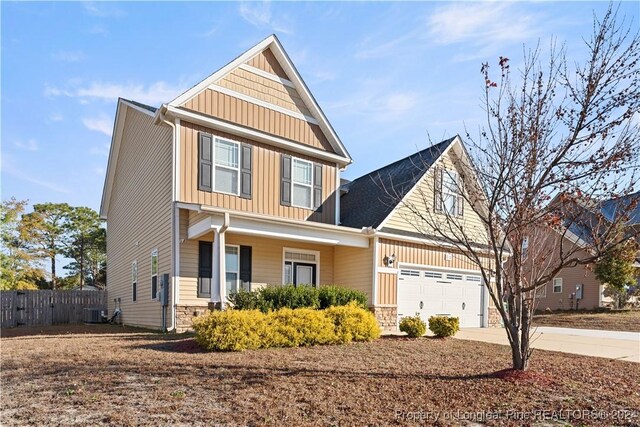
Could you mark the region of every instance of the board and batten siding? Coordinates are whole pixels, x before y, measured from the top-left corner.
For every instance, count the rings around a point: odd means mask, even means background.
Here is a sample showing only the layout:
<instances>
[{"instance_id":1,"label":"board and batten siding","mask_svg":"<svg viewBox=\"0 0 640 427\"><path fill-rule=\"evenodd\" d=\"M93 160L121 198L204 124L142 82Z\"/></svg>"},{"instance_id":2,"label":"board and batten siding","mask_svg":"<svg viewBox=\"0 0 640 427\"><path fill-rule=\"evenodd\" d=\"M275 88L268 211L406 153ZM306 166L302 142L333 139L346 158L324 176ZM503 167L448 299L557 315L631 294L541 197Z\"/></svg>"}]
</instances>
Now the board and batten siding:
<instances>
[{"instance_id":1,"label":"board and batten siding","mask_svg":"<svg viewBox=\"0 0 640 427\"><path fill-rule=\"evenodd\" d=\"M395 265L404 264L411 264L444 268L455 270L479 270L477 266L461 253L452 248L451 249L423 244L399 241L388 239L380 239L378 245L378 267L385 267L384 262L384 258L388 256L395 255ZM378 273L378 304L383 305L393 305L397 304L397 274ZM487 258L487 264L491 261Z\"/></svg>"},{"instance_id":2,"label":"board and batten siding","mask_svg":"<svg viewBox=\"0 0 640 427\"><path fill-rule=\"evenodd\" d=\"M419 218L406 206L400 205L391 215L383 227L386 228L439 236L438 232L432 229ZM429 212L433 212L434 204L434 174L437 167L432 168L423 176L418 185L407 197L405 203L421 210L428 208ZM467 201L464 201L464 211L462 217L454 217L457 222L461 224L468 239L479 244L487 244L487 234L486 229L478 216L468 205ZM434 166L461 172L458 165L460 162L453 150L449 150ZM438 229L443 230L447 229L446 223L447 219L446 215L442 213L433 213L429 221L438 223L440 218L443 225Z\"/></svg>"},{"instance_id":3,"label":"board and batten siding","mask_svg":"<svg viewBox=\"0 0 640 427\"><path fill-rule=\"evenodd\" d=\"M151 251L158 249L158 284L162 273L171 273L172 197L172 137L170 129L153 124L153 118L130 107L122 107L127 109L117 162L112 166L116 167L107 216L107 272L108 310L111 315L115 307L114 299L119 297L123 322L129 325L154 328L161 328L161 306L159 302L151 299ZM131 265L134 260L138 263L137 302L132 302L132 276Z\"/></svg>"},{"instance_id":4,"label":"board and batten siding","mask_svg":"<svg viewBox=\"0 0 640 427\"><path fill-rule=\"evenodd\" d=\"M210 89L206 89L184 104L184 108L200 113L251 128L273 135L329 152L335 153L319 126L296 117L256 104Z\"/></svg>"},{"instance_id":5,"label":"board and batten siding","mask_svg":"<svg viewBox=\"0 0 640 427\"><path fill-rule=\"evenodd\" d=\"M330 284L334 282L334 247L326 245L317 245L306 243L235 234L227 232L225 236L225 243L229 245L252 246L252 276L251 289L256 289L269 285L281 285L283 280L284 248L319 251L320 253L319 276L320 284ZM190 240L186 239L180 245L181 270L180 275L180 305L199 306L204 306L208 304L210 298L198 298L197 294L198 260L198 241L213 241L213 233L209 233L199 238ZM187 216L182 213L181 218L181 238L186 237Z\"/></svg>"},{"instance_id":6,"label":"board and batten siding","mask_svg":"<svg viewBox=\"0 0 640 427\"><path fill-rule=\"evenodd\" d=\"M356 248L340 246L336 246L334 250L334 279L336 285L364 292L367 296L370 304L372 304L373 272L373 244L371 243L369 248Z\"/></svg>"},{"instance_id":7,"label":"board and batten siding","mask_svg":"<svg viewBox=\"0 0 640 427\"><path fill-rule=\"evenodd\" d=\"M333 164L240 137L186 122L183 122L180 127L181 140L180 147L180 190L179 201L240 211L299 220L306 220L335 224L335 198L337 193L336 166ZM222 193L202 191L198 189L198 132L204 132L234 141L253 145L252 199ZM295 157L322 164L323 196L322 212L280 204L281 154L288 154Z\"/></svg>"}]
</instances>

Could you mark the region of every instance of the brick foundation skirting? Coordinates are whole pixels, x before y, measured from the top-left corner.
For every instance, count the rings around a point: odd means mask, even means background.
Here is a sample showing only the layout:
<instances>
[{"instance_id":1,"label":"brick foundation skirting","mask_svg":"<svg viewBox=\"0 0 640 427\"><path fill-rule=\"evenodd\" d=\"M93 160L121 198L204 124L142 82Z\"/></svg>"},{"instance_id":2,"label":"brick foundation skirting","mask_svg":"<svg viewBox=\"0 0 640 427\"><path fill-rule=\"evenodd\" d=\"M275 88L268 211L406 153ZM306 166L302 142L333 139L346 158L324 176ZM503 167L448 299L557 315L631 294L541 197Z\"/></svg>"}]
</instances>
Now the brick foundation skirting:
<instances>
[{"instance_id":1,"label":"brick foundation skirting","mask_svg":"<svg viewBox=\"0 0 640 427\"><path fill-rule=\"evenodd\" d=\"M374 314L381 328L385 331L392 331L397 330L397 306L375 306L369 308Z\"/></svg>"},{"instance_id":2,"label":"brick foundation skirting","mask_svg":"<svg viewBox=\"0 0 640 427\"><path fill-rule=\"evenodd\" d=\"M498 310L494 307L489 307L488 310L488 327L501 327L502 325L502 319Z\"/></svg>"},{"instance_id":3,"label":"brick foundation skirting","mask_svg":"<svg viewBox=\"0 0 640 427\"><path fill-rule=\"evenodd\" d=\"M176 332L184 332L192 330L192 322L195 317L205 314L208 310L208 306L190 306L186 305L182 306L178 305L176 309Z\"/></svg>"}]
</instances>

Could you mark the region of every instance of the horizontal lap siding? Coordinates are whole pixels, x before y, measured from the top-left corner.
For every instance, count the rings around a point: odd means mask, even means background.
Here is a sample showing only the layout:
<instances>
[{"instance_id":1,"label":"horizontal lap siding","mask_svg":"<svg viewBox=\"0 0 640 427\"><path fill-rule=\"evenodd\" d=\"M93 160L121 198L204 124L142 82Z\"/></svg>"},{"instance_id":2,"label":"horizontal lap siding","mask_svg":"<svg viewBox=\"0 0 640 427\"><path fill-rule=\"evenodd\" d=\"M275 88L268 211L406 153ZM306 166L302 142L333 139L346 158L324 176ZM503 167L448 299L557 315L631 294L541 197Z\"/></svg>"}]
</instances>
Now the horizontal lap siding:
<instances>
[{"instance_id":1,"label":"horizontal lap siding","mask_svg":"<svg viewBox=\"0 0 640 427\"><path fill-rule=\"evenodd\" d=\"M371 305L372 301L373 273L373 248L356 248L336 246L334 250L335 274L334 278L336 284L342 286L358 290L364 292L367 296Z\"/></svg>"},{"instance_id":2,"label":"horizontal lap siding","mask_svg":"<svg viewBox=\"0 0 640 427\"><path fill-rule=\"evenodd\" d=\"M127 111L117 163L113 165L116 169L109 207L107 225L107 281L109 312L114 310L114 298L121 298L122 317L125 324L157 328L161 327L161 307L158 301L151 300L151 251L158 248L158 274L171 273L171 258L172 140L169 128L153 125L153 118L126 106ZM132 302L131 264L136 259L138 267L137 302Z\"/></svg>"},{"instance_id":3,"label":"horizontal lap siding","mask_svg":"<svg viewBox=\"0 0 640 427\"><path fill-rule=\"evenodd\" d=\"M233 97L210 89L206 89L184 104L185 108L270 134L319 149L333 153L335 152L322 132L319 126L298 118Z\"/></svg>"},{"instance_id":4,"label":"horizontal lap siding","mask_svg":"<svg viewBox=\"0 0 640 427\"><path fill-rule=\"evenodd\" d=\"M408 196L406 201L408 205L425 212L424 214L430 224L428 225L414 214L407 206L401 206L396 210L383 227L413 232L419 232L423 234L441 236L431 226L442 221L442 226L437 228L443 231L447 229L447 218L445 214L433 214L434 204L433 190L434 186L434 167L422 178L415 191ZM487 244L487 236L486 229L478 216L468 205L467 201L464 201L464 212L462 217L455 217L455 221L462 226L469 240L475 242L483 244ZM451 150L437 165L449 170L458 170L459 160Z\"/></svg>"},{"instance_id":5,"label":"horizontal lap siding","mask_svg":"<svg viewBox=\"0 0 640 427\"><path fill-rule=\"evenodd\" d=\"M283 248L314 250L320 252L320 284L330 284L334 282L334 247L325 245L317 245L306 243L240 235L235 235L228 232L225 236L225 243L231 245L243 245L252 247L252 289L264 286L281 284L283 280ZM213 241L213 232L199 239L185 240L181 245L180 305L205 305L210 301L206 298L197 298L197 291L198 240Z\"/></svg>"},{"instance_id":6,"label":"horizontal lap siding","mask_svg":"<svg viewBox=\"0 0 640 427\"><path fill-rule=\"evenodd\" d=\"M313 158L296 154L264 144L189 123L181 123L181 152L180 201L240 211L299 220L306 220L335 224L336 170L335 165L326 162L322 162L323 174L323 202L321 214L308 209L280 205L281 154L287 154L308 160L313 161ZM198 190L198 132L205 132L235 141L253 145L252 199L248 199L226 194L202 191Z\"/></svg>"}]
</instances>

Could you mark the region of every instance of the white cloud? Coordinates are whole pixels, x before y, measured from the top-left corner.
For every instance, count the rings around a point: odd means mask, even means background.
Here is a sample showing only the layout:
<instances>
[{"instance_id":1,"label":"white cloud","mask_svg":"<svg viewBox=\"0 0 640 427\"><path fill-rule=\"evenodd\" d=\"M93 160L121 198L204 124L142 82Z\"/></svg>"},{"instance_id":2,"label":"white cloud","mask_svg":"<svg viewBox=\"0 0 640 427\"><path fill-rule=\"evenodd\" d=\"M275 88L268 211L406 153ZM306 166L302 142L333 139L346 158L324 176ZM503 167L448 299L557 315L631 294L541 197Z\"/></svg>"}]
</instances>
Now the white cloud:
<instances>
[{"instance_id":1,"label":"white cloud","mask_svg":"<svg viewBox=\"0 0 640 427\"><path fill-rule=\"evenodd\" d=\"M60 122L64 120L64 116L59 112L52 112L48 117L48 119L46 119L50 122Z\"/></svg>"},{"instance_id":2,"label":"white cloud","mask_svg":"<svg viewBox=\"0 0 640 427\"><path fill-rule=\"evenodd\" d=\"M240 3L239 12L242 18L249 23L259 29L267 29L277 33L292 34L293 32L292 26L290 20L285 16L281 16L280 19L275 19L272 14L271 9L271 3L268 1L254 3L242 2Z\"/></svg>"},{"instance_id":3,"label":"white cloud","mask_svg":"<svg viewBox=\"0 0 640 427\"><path fill-rule=\"evenodd\" d=\"M88 1L83 3L83 8L85 13L92 16L103 17L114 17L121 16L125 13L122 10L116 7L110 2L101 1L99 2Z\"/></svg>"},{"instance_id":4,"label":"white cloud","mask_svg":"<svg viewBox=\"0 0 640 427\"><path fill-rule=\"evenodd\" d=\"M87 56L81 51L58 51L51 54L51 56L54 60L64 62L79 62L84 60Z\"/></svg>"},{"instance_id":5,"label":"white cloud","mask_svg":"<svg viewBox=\"0 0 640 427\"><path fill-rule=\"evenodd\" d=\"M105 174L105 169L102 167L98 167L94 169L94 170L97 175L102 176Z\"/></svg>"},{"instance_id":6,"label":"white cloud","mask_svg":"<svg viewBox=\"0 0 640 427\"><path fill-rule=\"evenodd\" d=\"M109 34L108 30L105 26L101 25L94 25L87 31L91 34L100 35L105 36Z\"/></svg>"},{"instance_id":7,"label":"white cloud","mask_svg":"<svg viewBox=\"0 0 640 427\"><path fill-rule=\"evenodd\" d=\"M91 99L106 101L113 101L120 97L135 100L144 103L154 105L158 105L165 102L169 102L184 91L183 87L174 86L162 81L158 81L148 85L135 83L116 83L92 82L87 85L81 85L76 82L70 87L62 88L55 86L46 85L43 93L46 97L69 96L67 97L79 98L80 102L87 101Z\"/></svg>"},{"instance_id":8,"label":"white cloud","mask_svg":"<svg viewBox=\"0 0 640 427\"><path fill-rule=\"evenodd\" d=\"M429 31L433 41L439 44L448 44L464 42L471 42L476 45L489 43L523 41L532 35L535 22L534 16L515 9L518 6L508 3L484 2L477 3L452 3L438 8L428 19Z\"/></svg>"},{"instance_id":9,"label":"white cloud","mask_svg":"<svg viewBox=\"0 0 640 427\"><path fill-rule=\"evenodd\" d=\"M354 114L371 117L374 121L390 121L404 116L418 105L420 98L417 93L413 92L396 90L386 92L380 89L386 85L380 83L373 82L366 82L358 92L352 94L346 99L334 102L325 102L324 104L328 110L332 110L339 114Z\"/></svg>"},{"instance_id":10,"label":"white cloud","mask_svg":"<svg viewBox=\"0 0 640 427\"><path fill-rule=\"evenodd\" d=\"M21 141L17 140L13 142L14 146L20 149L25 151L29 151L33 152L38 151L39 148L36 140L34 139L30 139L26 141Z\"/></svg>"},{"instance_id":11,"label":"white cloud","mask_svg":"<svg viewBox=\"0 0 640 427\"><path fill-rule=\"evenodd\" d=\"M2 157L2 171L7 174L23 181L25 181L55 192L67 194L71 192L66 188L51 182L51 179L40 179L32 173L26 172L23 168L16 166L15 159L11 159L6 155Z\"/></svg>"},{"instance_id":12,"label":"white cloud","mask_svg":"<svg viewBox=\"0 0 640 427\"><path fill-rule=\"evenodd\" d=\"M87 129L99 132L111 137L112 133L113 122L111 118L105 114L101 114L99 117L87 118L83 118L82 121L84 125Z\"/></svg>"}]
</instances>

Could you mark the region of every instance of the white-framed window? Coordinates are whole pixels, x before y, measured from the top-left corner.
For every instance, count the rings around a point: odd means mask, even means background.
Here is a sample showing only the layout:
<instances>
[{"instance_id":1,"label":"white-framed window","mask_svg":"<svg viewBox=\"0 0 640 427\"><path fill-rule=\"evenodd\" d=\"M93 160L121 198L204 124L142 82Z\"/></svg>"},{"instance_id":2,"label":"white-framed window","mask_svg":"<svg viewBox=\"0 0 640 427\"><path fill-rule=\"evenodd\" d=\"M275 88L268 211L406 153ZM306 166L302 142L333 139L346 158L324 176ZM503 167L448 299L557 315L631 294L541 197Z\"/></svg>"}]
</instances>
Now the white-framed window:
<instances>
[{"instance_id":1,"label":"white-framed window","mask_svg":"<svg viewBox=\"0 0 640 427\"><path fill-rule=\"evenodd\" d=\"M214 191L224 193L235 195L239 195L240 177L240 164L239 160L240 154L240 144L236 142L219 138L214 138L214 169L213 176Z\"/></svg>"},{"instance_id":2,"label":"white-framed window","mask_svg":"<svg viewBox=\"0 0 640 427\"><path fill-rule=\"evenodd\" d=\"M546 298L546 284L535 289L535 297L538 298Z\"/></svg>"},{"instance_id":3,"label":"white-framed window","mask_svg":"<svg viewBox=\"0 0 640 427\"><path fill-rule=\"evenodd\" d=\"M446 277L447 280L462 280L463 278L463 276L459 274L447 274Z\"/></svg>"},{"instance_id":4,"label":"white-framed window","mask_svg":"<svg viewBox=\"0 0 640 427\"><path fill-rule=\"evenodd\" d=\"M434 278L441 279L442 277L442 273L441 273L429 271L425 272L425 277L428 278Z\"/></svg>"},{"instance_id":5,"label":"white-framed window","mask_svg":"<svg viewBox=\"0 0 640 427\"><path fill-rule=\"evenodd\" d=\"M442 174L442 202L444 211L451 215L458 215L458 198L460 190L459 181L459 175L456 171L448 170L444 170Z\"/></svg>"},{"instance_id":6,"label":"white-framed window","mask_svg":"<svg viewBox=\"0 0 640 427\"><path fill-rule=\"evenodd\" d=\"M553 282L553 293L562 293L563 285L563 279L561 278L554 278L552 284Z\"/></svg>"},{"instance_id":7,"label":"white-framed window","mask_svg":"<svg viewBox=\"0 0 640 427\"><path fill-rule=\"evenodd\" d=\"M466 278L467 281L474 282L481 282L482 280L481 276L472 275L468 275Z\"/></svg>"},{"instance_id":8,"label":"white-framed window","mask_svg":"<svg viewBox=\"0 0 640 427\"><path fill-rule=\"evenodd\" d=\"M135 302L137 301L137 290L138 274L137 261L134 260L131 265L131 269L132 295L132 301Z\"/></svg>"},{"instance_id":9,"label":"white-framed window","mask_svg":"<svg viewBox=\"0 0 640 427\"><path fill-rule=\"evenodd\" d=\"M283 248L283 284L292 284L297 285L301 284L318 286L319 282L320 251L305 250L292 248Z\"/></svg>"},{"instance_id":10,"label":"white-framed window","mask_svg":"<svg viewBox=\"0 0 640 427\"><path fill-rule=\"evenodd\" d=\"M291 197L292 206L310 209L313 207L313 164L312 162L296 158L292 158L292 199Z\"/></svg>"},{"instance_id":11,"label":"white-framed window","mask_svg":"<svg viewBox=\"0 0 640 427\"><path fill-rule=\"evenodd\" d=\"M151 299L158 299L158 250L154 249L151 253Z\"/></svg>"},{"instance_id":12,"label":"white-framed window","mask_svg":"<svg viewBox=\"0 0 640 427\"><path fill-rule=\"evenodd\" d=\"M225 245L225 261L226 283L226 294L228 295L237 293L239 290L240 249L238 245Z\"/></svg>"}]
</instances>

